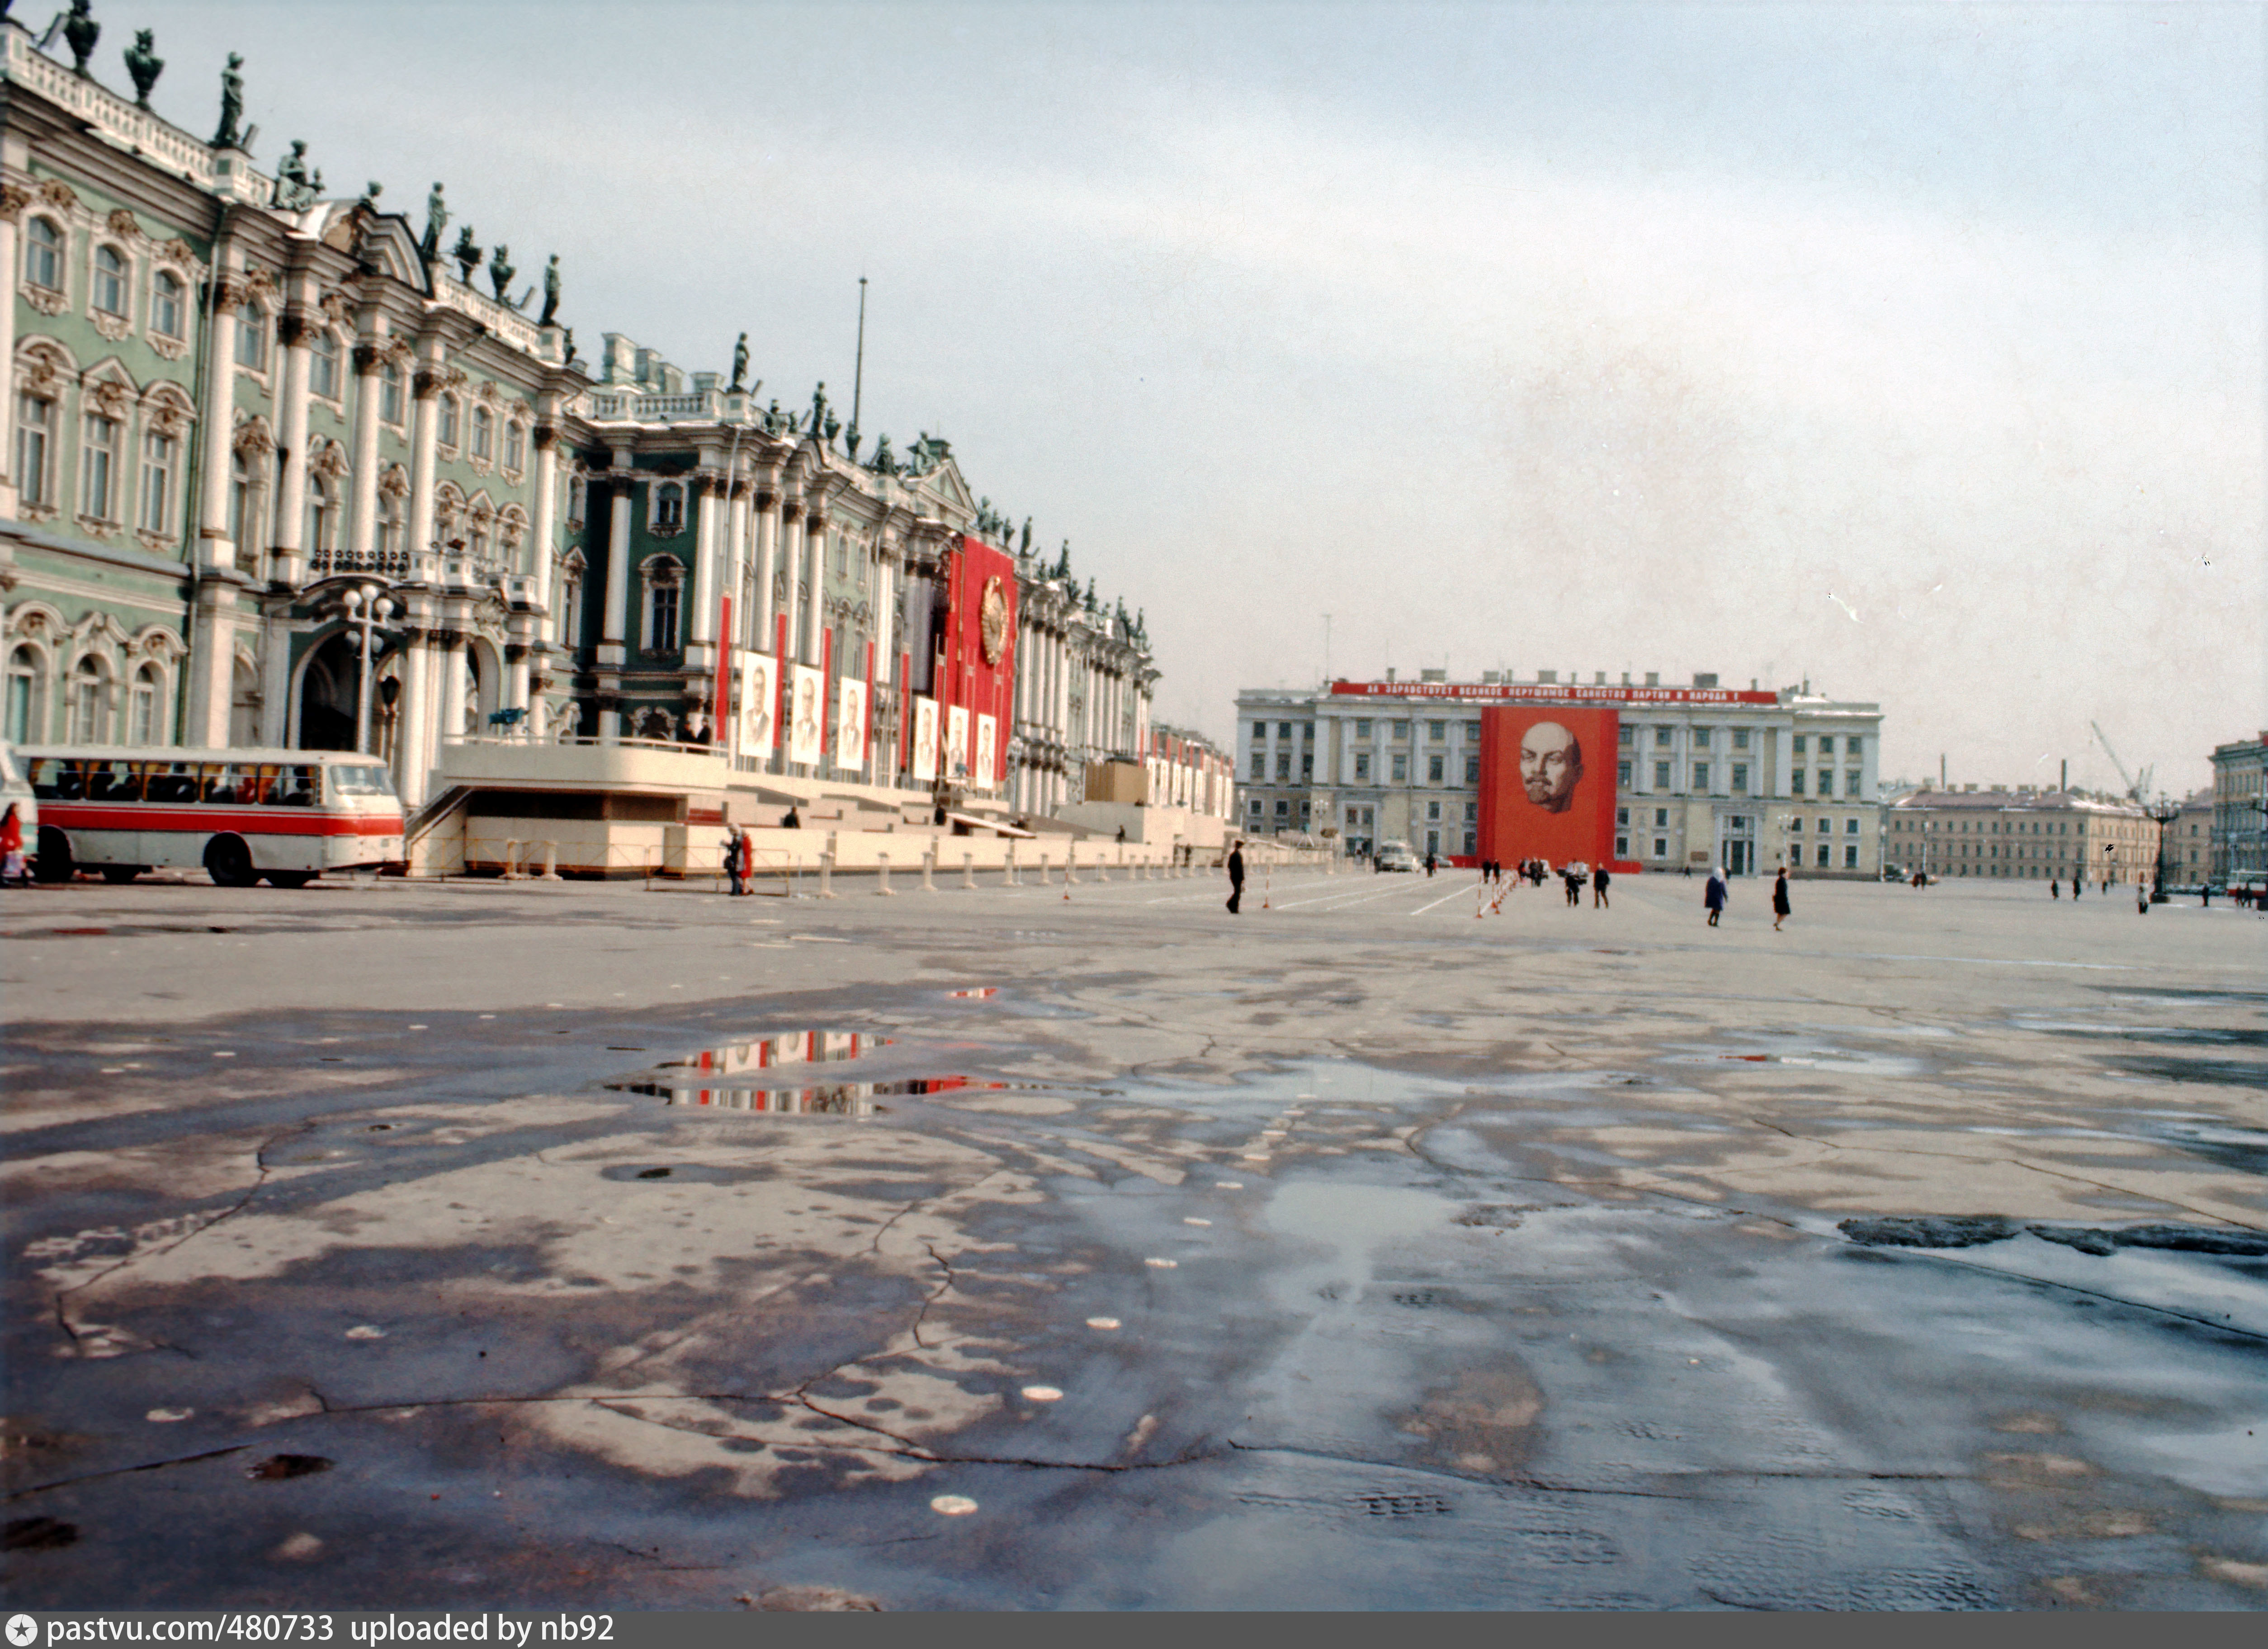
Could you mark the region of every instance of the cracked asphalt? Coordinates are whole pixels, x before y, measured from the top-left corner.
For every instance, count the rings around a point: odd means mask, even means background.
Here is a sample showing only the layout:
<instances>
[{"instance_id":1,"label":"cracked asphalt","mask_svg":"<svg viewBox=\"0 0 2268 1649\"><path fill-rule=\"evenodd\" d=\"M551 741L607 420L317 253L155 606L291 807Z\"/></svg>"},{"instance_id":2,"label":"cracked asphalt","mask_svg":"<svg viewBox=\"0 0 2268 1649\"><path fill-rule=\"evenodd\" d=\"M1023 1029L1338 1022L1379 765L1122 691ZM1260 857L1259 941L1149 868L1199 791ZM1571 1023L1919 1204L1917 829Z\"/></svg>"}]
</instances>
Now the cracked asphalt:
<instances>
[{"instance_id":1,"label":"cracked asphalt","mask_svg":"<svg viewBox=\"0 0 2268 1649\"><path fill-rule=\"evenodd\" d=\"M1771 933L1761 883L1707 930L1696 882L1632 876L1596 911L1528 889L1482 918L1465 881L1305 875L1256 883L1238 920L1204 880L781 900L613 885L71 886L5 897L6 1589L18 1607L720 1608L764 1596L914 1608L2212 1608L2268 1604L2268 923L2245 913L1999 889L1798 884L1789 931Z\"/></svg>"}]
</instances>

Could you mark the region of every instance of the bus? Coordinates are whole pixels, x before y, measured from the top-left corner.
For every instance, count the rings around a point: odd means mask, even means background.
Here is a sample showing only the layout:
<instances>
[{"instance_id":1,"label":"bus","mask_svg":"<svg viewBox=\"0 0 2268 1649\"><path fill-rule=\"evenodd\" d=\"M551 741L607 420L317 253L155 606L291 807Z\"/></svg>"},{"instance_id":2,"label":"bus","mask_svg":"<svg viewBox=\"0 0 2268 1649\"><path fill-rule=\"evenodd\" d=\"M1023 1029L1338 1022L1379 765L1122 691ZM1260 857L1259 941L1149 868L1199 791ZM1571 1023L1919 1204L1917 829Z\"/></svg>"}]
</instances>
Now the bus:
<instances>
[{"instance_id":1,"label":"bus","mask_svg":"<svg viewBox=\"0 0 2268 1649\"><path fill-rule=\"evenodd\" d=\"M361 753L252 748L206 749L150 747L19 747L13 752L38 805L35 876L44 883L64 883L83 869L122 884L153 868L203 868L217 886L242 888L262 880L279 888L300 888L322 872L377 869L403 858L404 812L384 762Z\"/></svg>"}]
</instances>

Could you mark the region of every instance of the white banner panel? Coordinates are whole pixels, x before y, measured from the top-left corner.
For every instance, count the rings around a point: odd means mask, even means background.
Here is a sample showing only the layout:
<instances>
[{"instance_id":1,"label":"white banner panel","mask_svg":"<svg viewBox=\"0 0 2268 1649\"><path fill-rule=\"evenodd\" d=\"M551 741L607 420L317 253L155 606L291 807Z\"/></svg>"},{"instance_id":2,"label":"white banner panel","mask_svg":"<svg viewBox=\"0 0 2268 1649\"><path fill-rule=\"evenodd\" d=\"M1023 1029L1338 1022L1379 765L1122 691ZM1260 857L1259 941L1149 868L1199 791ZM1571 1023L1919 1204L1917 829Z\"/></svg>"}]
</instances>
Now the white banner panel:
<instances>
[{"instance_id":1,"label":"white banner panel","mask_svg":"<svg viewBox=\"0 0 2268 1649\"><path fill-rule=\"evenodd\" d=\"M990 715L980 713L976 718L976 758L972 769L972 781L980 787L990 790L998 784L997 746L998 718Z\"/></svg>"},{"instance_id":2,"label":"white banner panel","mask_svg":"<svg viewBox=\"0 0 2268 1649\"><path fill-rule=\"evenodd\" d=\"M770 757L775 747L775 679L773 660L767 655L746 649L739 650L740 675L736 725L733 731L733 747L738 754L762 758Z\"/></svg>"},{"instance_id":3,"label":"white banner panel","mask_svg":"<svg viewBox=\"0 0 2268 1649\"><path fill-rule=\"evenodd\" d=\"M792 666L790 681L792 698L787 732L789 762L803 764L815 764L821 757L824 710L824 674L820 669L799 665Z\"/></svg>"},{"instance_id":4,"label":"white banner panel","mask_svg":"<svg viewBox=\"0 0 2268 1649\"><path fill-rule=\"evenodd\" d=\"M839 712L833 762L837 769L855 772L863 769L865 759L867 696L867 684L863 681L845 679L839 683Z\"/></svg>"},{"instance_id":5,"label":"white banner panel","mask_svg":"<svg viewBox=\"0 0 2268 1649\"><path fill-rule=\"evenodd\" d=\"M969 712L966 706L950 706L946 711L944 762L946 775L952 779L966 781L968 777Z\"/></svg>"},{"instance_id":6,"label":"white banner panel","mask_svg":"<svg viewBox=\"0 0 2268 1649\"><path fill-rule=\"evenodd\" d=\"M932 783L938 776L939 741L939 725L937 703L933 698L916 696L912 700L914 719L912 732L911 769L916 781L925 784Z\"/></svg>"}]
</instances>

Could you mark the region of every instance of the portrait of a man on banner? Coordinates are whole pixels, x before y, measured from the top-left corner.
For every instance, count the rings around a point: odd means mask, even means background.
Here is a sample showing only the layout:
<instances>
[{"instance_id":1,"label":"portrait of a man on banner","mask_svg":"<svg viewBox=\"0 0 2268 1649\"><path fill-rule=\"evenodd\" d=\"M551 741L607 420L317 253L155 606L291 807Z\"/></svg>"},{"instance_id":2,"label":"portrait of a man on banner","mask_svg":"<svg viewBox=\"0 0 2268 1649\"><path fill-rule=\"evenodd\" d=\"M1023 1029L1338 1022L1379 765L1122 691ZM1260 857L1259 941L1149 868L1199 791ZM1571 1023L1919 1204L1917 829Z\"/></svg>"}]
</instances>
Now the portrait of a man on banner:
<instances>
[{"instance_id":1,"label":"portrait of a man on banner","mask_svg":"<svg viewBox=\"0 0 2268 1649\"><path fill-rule=\"evenodd\" d=\"M997 759L998 719L991 715L979 714L976 718L976 758L971 769L972 782L983 788L991 788L998 781Z\"/></svg>"},{"instance_id":2,"label":"portrait of a man on banner","mask_svg":"<svg viewBox=\"0 0 2268 1649\"><path fill-rule=\"evenodd\" d=\"M823 672L808 666L792 666L792 701L788 729L788 758L792 762L810 765L819 762L821 747L824 688Z\"/></svg>"},{"instance_id":3,"label":"portrait of a man on banner","mask_svg":"<svg viewBox=\"0 0 2268 1649\"><path fill-rule=\"evenodd\" d=\"M738 754L767 758L773 752L775 739L774 677L772 661L765 655L745 650L741 652L735 738Z\"/></svg>"},{"instance_id":4,"label":"portrait of a man on banner","mask_svg":"<svg viewBox=\"0 0 2268 1649\"><path fill-rule=\"evenodd\" d=\"M863 768L865 757L867 685L864 681L845 679L839 683L839 712L834 756L835 764L839 769L856 770Z\"/></svg>"},{"instance_id":5,"label":"portrait of a man on banner","mask_svg":"<svg viewBox=\"0 0 2268 1649\"><path fill-rule=\"evenodd\" d=\"M966 706L955 705L948 708L946 717L943 767L946 777L965 781L968 777L969 712Z\"/></svg>"},{"instance_id":6,"label":"portrait of a man on banner","mask_svg":"<svg viewBox=\"0 0 2268 1649\"><path fill-rule=\"evenodd\" d=\"M926 784L934 781L938 776L939 722L938 705L934 698L917 696L913 700L912 747L910 756L912 776L917 781Z\"/></svg>"}]
</instances>

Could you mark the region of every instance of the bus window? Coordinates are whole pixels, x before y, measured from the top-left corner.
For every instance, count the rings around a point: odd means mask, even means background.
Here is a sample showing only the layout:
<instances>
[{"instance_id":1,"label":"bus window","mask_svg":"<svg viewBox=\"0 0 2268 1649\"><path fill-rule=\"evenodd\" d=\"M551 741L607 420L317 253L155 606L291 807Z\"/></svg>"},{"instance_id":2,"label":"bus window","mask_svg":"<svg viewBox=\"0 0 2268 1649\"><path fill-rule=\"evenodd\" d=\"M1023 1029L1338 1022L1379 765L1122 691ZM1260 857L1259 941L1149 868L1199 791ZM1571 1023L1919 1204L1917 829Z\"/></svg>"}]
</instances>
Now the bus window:
<instances>
[{"instance_id":1,"label":"bus window","mask_svg":"<svg viewBox=\"0 0 2268 1649\"><path fill-rule=\"evenodd\" d=\"M228 805L239 800L240 769L232 764L206 764L200 769L201 800L208 804Z\"/></svg>"},{"instance_id":2,"label":"bus window","mask_svg":"<svg viewBox=\"0 0 2268 1649\"><path fill-rule=\"evenodd\" d=\"M55 799L71 801L83 799L85 794L87 769L90 764L84 761L63 760L57 762L53 784L53 795Z\"/></svg>"},{"instance_id":3,"label":"bus window","mask_svg":"<svg viewBox=\"0 0 2268 1649\"><path fill-rule=\"evenodd\" d=\"M313 766L292 765L282 768L280 778L269 798L271 802L284 806L313 806L316 800L316 770Z\"/></svg>"},{"instance_id":4,"label":"bus window","mask_svg":"<svg viewBox=\"0 0 2268 1649\"><path fill-rule=\"evenodd\" d=\"M59 799L63 763L54 757L35 758L32 763L31 782L35 798L40 799Z\"/></svg>"},{"instance_id":5,"label":"bus window","mask_svg":"<svg viewBox=\"0 0 2268 1649\"><path fill-rule=\"evenodd\" d=\"M274 801L280 769L272 763L255 767L247 765L240 769L239 801L247 804L267 804Z\"/></svg>"},{"instance_id":6,"label":"bus window","mask_svg":"<svg viewBox=\"0 0 2268 1649\"><path fill-rule=\"evenodd\" d=\"M330 794L342 798L367 797L391 797L395 795L389 770L382 765L361 766L342 766L328 768Z\"/></svg>"},{"instance_id":7,"label":"bus window","mask_svg":"<svg viewBox=\"0 0 2268 1649\"><path fill-rule=\"evenodd\" d=\"M138 764L123 761L92 762L86 791L89 801L137 802L141 799L141 776Z\"/></svg>"},{"instance_id":8,"label":"bus window","mask_svg":"<svg viewBox=\"0 0 2268 1649\"><path fill-rule=\"evenodd\" d=\"M198 798L198 769L194 763L154 762L148 764L144 789L144 800L153 803L194 803Z\"/></svg>"}]
</instances>

